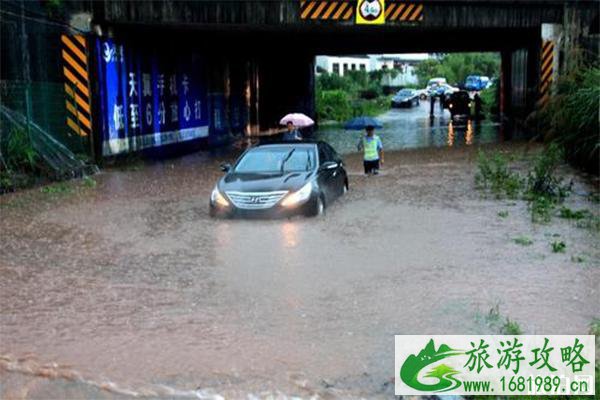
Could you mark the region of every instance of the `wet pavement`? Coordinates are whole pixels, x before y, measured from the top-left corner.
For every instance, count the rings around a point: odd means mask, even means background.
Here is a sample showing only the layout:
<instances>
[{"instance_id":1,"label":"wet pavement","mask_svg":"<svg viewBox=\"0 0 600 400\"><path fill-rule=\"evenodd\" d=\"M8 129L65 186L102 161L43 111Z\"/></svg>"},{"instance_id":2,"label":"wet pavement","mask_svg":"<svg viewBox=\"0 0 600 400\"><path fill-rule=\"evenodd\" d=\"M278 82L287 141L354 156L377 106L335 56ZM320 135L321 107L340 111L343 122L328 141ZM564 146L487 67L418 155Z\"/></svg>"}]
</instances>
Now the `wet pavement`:
<instances>
[{"instance_id":1,"label":"wet pavement","mask_svg":"<svg viewBox=\"0 0 600 400\"><path fill-rule=\"evenodd\" d=\"M363 177L360 157L354 153L346 156L351 192L331 206L322 218L266 221L210 220L207 203L222 161L231 161L232 155L212 156L202 153L128 169L108 169L96 176L97 186L88 188L81 180L67 183L67 192L45 193L35 189L1 197L0 290L0 398L65 398L278 398L393 398L394 334L445 334L498 333L484 318L498 304L502 315L518 322L525 333L570 334L587 332L590 321L600 315L600 252L597 234L556 218L548 225L533 225L524 202L485 199L474 189L476 146L454 146L403 151L388 151L381 176ZM575 193L567 200L572 208L593 208L586 196L593 186L567 166L562 172L575 180ZM533 145L507 143L485 145L519 156L539 150ZM553 254L548 244L558 236L568 244L565 254ZM523 248L511 239L521 235L532 237L534 244ZM408 134L396 140L417 144L422 134ZM500 210L509 211L508 219L497 217ZM584 257L584 262L571 261L574 254Z\"/></svg>"}]
</instances>

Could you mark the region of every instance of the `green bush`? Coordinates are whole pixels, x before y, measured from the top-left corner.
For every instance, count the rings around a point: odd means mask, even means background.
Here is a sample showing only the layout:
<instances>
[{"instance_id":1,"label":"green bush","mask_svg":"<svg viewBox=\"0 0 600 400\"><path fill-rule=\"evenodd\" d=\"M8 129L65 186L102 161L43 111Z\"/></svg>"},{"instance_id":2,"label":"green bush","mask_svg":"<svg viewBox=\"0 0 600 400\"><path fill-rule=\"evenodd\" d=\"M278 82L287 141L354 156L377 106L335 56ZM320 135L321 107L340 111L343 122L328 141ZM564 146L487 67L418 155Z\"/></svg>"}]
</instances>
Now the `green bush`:
<instances>
[{"instance_id":1,"label":"green bush","mask_svg":"<svg viewBox=\"0 0 600 400\"><path fill-rule=\"evenodd\" d=\"M349 119L352 115L352 107L348 96L343 90L329 90L325 91L322 91L316 95L316 106L318 118L322 120L330 120L343 121Z\"/></svg>"},{"instance_id":2,"label":"green bush","mask_svg":"<svg viewBox=\"0 0 600 400\"><path fill-rule=\"evenodd\" d=\"M552 251L555 253L564 253L566 248L566 244L562 241L555 241L551 243L551 245Z\"/></svg>"},{"instance_id":3,"label":"green bush","mask_svg":"<svg viewBox=\"0 0 600 400\"><path fill-rule=\"evenodd\" d=\"M600 173L600 123L597 112L600 108L600 68L596 66L583 66L564 75L557 82L556 91L542 110L540 114L540 128L547 133L546 137L564 147L567 160L573 164L597 175Z\"/></svg>"},{"instance_id":4,"label":"green bush","mask_svg":"<svg viewBox=\"0 0 600 400\"><path fill-rule=\"evenodd\" d=\"M501 154L496 152L489 158L484 152L480 151L478 155L478 171L475 176L476 185L481 189L488 190L498 198L506 197L511 198L516 198L519 194L523 185L522 179L517 173L510 171L507 160Z\"/></svg>"},{"instance_id":5,"label":"green bush","mask_svg":"<svg viewBox=\"0 0 600 400\"><path fill-rule=\"evenodd\" d=\"M380 82L380 73L370 73L360 70L356 71L347 71L343 77L336 74L323 73L316 78L316 101L317 117L322 120L333 120L342 122L358 115L376 116L389 109L389 99L383 95L383 89Z\"/></svg>"},{"instance_id":6,"label":"green bush","mask_svg":"<svg viewBox=\"0 0 600 400\"><path fill-rule=\"evenodd\" d=\"M31 185L35 179L34 177L43 171L43 164L37 151L34 147L26 130L18 128L14 128L9 131L7 135L0 135L0 194Z\"/></svg>"},{"instance_id":7,"label":"green bush","mask_svg":"<svg viewBox=\"0 0 600 400\"><path fill-rule=\"evenodd\" d=\"M22 172L30 172L36 170L39 156L32 143L26 130L14 128L9 132L5 143L1 143L2 147L2 153L7 169Z\"/></svg>"},{"instance_id":8,"label":"green bush","mask_svg":"<svg viewBox=\"0 0 600 400\"><path fill-rule=\"evenodd\" d=\"M562 207L559 211L559 216L560 218L577 220L581 220L583 219L591 216L591 212L589 210L585 209L577 210L573 210L567 207Z\"/></svg>"},{"instance_id":9,"label":"green bush","mask_svg":"<svg viewBox=\"0 0 600 400\"><path fill-rule=\"evenodd\" d=\"M563 200L569 193L571 189L572 183L566 185L562 183L562 179L556 175L556 170L563 160L563 150L557 145L553 143L548 146L542 153L535 158L533 170L528 174L527 183L527 195L531 197L540 196L544 196L557 201Z\"/></svg>"},{"instance_id":10,"label":"green bush","mask_svg":"<svg viewBox=\"0 0 600 400\"><path fill-rule=\"evenodd\" d=\"M499 86L496 84L494 84L490 87L480 92L480 96L482 101L482 105L483 113L487 116L495 115L499 114Z\"/></svg>"}]
</instances>

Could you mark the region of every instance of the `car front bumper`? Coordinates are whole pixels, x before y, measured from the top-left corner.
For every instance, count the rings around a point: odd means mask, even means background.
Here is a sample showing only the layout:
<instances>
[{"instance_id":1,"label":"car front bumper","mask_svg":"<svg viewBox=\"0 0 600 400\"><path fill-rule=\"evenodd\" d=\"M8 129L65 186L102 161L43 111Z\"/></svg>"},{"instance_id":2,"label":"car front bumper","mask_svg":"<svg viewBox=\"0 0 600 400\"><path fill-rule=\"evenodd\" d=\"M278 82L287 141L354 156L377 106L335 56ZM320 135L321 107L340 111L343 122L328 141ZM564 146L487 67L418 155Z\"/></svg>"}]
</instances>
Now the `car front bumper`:
<instances>
[{"instance_id":1,"label":"car front bumper","mask_svg":"<svg viewBox=\"0 0 600 400\"><path fill-rule=\"evenodd\" d=\"M236 207L230 200L229 206L224 207L210 203L210 215L214 217L223 218L259 219L270 219L287 218L298 215L311 216L316 207L317 199L317 194L313 193L309 199L304 202L294 206L285 207L280 204L280 202L271 207L262 209L245 209Z\"/></svg>"}]
</instances>

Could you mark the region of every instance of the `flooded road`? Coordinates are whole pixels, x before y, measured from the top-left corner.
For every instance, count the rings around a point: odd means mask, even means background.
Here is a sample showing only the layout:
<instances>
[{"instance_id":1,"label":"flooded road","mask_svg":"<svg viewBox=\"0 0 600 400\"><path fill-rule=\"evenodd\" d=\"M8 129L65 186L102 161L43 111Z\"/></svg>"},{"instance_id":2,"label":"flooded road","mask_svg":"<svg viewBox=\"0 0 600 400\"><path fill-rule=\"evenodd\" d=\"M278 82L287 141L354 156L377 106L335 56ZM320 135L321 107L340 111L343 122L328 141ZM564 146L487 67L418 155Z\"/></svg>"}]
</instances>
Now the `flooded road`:
<instances>
[{"instance_id":1,"label":"flooded road","mask_svg":"<svg viewBox=\"0 0 600 400\"><path fill-rule=\"evenodd\" d=\"M399 150L434 147L456 147L468 145L496 143L512 139L519 136L518 132L506 129L503 125L496 121L485 119L479 121L463 120L452 121L449 110L440 110L438 101L435 105L434 117L430 118L430 108L429 101L420 101L420 106L391 109L377 118L384 127L376 132L382 139L386 150ZM321 126L315 137L332 144L341 153L351 153L356 151L356 145L362 134L356 131L346 131L337 125Z\"/></svg>"},{"instance_id":2,"label":"flooded road","mask_svg":"<svg viewBox=\"0 0 600 400\"><path fill-rule=\"evenodd\" d=\"M502 315L517 321L525 333L566 334L585 333L592 319L600 316L600 252L597 235L556 217L549 225L532 225L525 202L486 200L474 188L476 146L386 152L386 163L379 177L363 177L360 156L346 155L351 192L331 206L323 218L267 221L213 220L208 217L208 197L219 175L218 163L231 160L231 156L210 157L202 153L125 170L109 169L96 176L96 187L77 181L67 183L67 190L43 192L37 189L1 197L0 298L0 397L37 399L60 398L274 398L393 398L394 334L444 334L499 333L484 320L490 309L498 305ZM575 178L575 193L567 201L575 209L592 207L585 196L592 187L567 167L564 173ZM487 145L519 155L537 150L521 144ZM568 246L565 254L553 254L548 246L552 235L558 235ZM524 248L511 239L521 235L532 237L533 245ZM572 262L572 255L583 255L585 262ZM508 210L509 218L498 218L499 210Z\"/></svg>"}]
</instances>

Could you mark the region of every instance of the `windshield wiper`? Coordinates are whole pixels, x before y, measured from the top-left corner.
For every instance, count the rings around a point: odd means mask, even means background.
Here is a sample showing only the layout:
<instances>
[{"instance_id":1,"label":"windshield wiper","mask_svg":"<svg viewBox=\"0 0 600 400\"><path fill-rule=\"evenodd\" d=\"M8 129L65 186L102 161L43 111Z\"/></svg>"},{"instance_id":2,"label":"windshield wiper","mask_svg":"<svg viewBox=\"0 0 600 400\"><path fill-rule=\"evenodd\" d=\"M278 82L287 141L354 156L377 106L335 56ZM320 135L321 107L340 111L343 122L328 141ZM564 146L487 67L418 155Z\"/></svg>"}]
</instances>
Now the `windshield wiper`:
<instances>
[{"instance_id":1,"label":"windshield wiper","mask_svg":"<svg viewBox=\"0 0 600 400\"><path fill-rule=\"evenodd\" d=\"M284 167L285 163L289 160L296 149L295 148L291 150L282 161L281 168L281 173L285 172L284 171Z\"/></svg>"}]
</instances>

